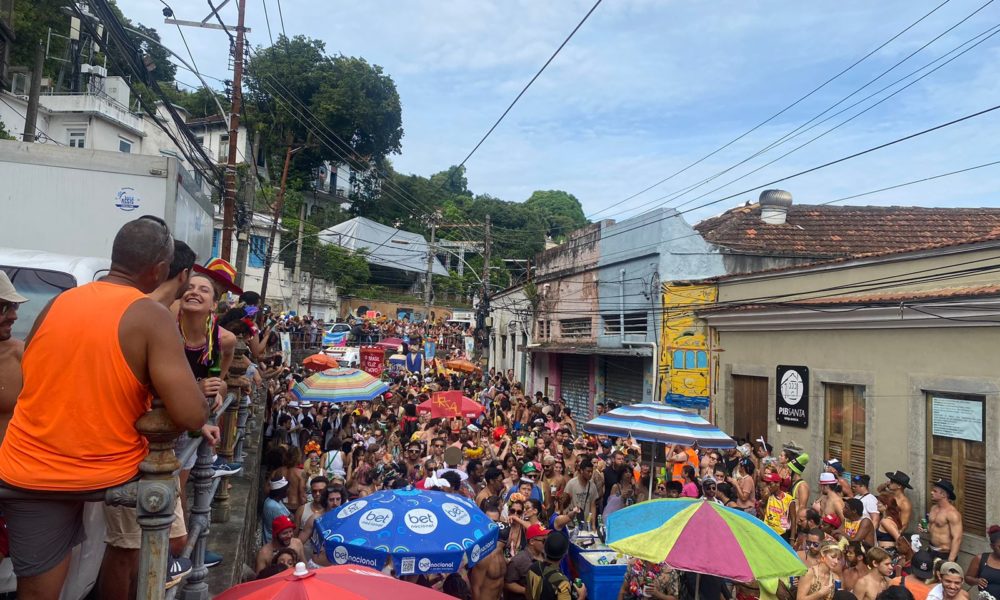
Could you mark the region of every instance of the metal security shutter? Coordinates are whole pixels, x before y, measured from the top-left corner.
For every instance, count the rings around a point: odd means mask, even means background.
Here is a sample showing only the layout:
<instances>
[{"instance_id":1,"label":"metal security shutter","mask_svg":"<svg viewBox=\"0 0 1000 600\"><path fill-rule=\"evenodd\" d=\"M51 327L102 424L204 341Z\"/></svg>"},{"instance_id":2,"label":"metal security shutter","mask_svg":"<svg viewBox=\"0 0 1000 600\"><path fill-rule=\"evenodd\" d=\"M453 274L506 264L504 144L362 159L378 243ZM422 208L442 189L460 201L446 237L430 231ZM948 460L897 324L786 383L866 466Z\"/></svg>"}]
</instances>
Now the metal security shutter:
<instances>
[{"instance_id":1,"label":"metal security shutter","mask_svg":"<svg viewBox=\"0 0 1000 600\"><path fill-rule=\"evenodd\" d=\"M645 375L649 371L644 358L615 356L606 358L604 362L605 366L605 399L620 405L637 403L642 401Z\"/></svg>"},{"instance_id":2,"label":"metal security shutter","mask_svg":"<svg viewBox=\"0 0 1000 600\"><path fill-rule=\"evenodd\" d=\"M560 355L560 377L561 395L572 412L574 419L578 426L591 418L591 401L589 381L590 367L590 362L588 357L569 355Z\"/></svg>"}]
</instances>

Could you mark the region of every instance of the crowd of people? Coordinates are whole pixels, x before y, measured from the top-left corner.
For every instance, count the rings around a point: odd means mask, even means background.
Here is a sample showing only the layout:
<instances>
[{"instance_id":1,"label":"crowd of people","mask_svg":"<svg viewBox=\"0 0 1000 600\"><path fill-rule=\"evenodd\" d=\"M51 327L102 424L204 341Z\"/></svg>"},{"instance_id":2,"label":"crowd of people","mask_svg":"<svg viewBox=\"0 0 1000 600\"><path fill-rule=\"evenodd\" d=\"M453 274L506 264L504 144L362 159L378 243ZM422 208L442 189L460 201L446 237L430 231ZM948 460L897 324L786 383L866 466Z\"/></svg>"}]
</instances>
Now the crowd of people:
<instances>
[{"instance_id":1,"label":"crowd of people","mask_svg":"<svg viewBox=\"0 0 1000 600\"><path fill-rule=\"evenodd\" d=\"M658 498L699 498L753 514L793 546L809 569L803 578L747 586L702 576L699 592L704 600L736 595L804 600L848 600L850 593L863 600L905 589L914 596L965 600L967 592L952 593L953 575L974 588L994 591L1000 584L1000 549L977 558L966 573L956 562L963 541L962 518L955 506L955 487L946 479L933 482L929 514L917 523L907 491L912 488L908 474L897 470L876 483L866 474L851 474L832 456L817 468L808 455L792 446L776 450L762 438L727 450L670 445L652 469L648 454L653 448L630 439L586 435L566 404L537 392L529 395L512 371L463 374L425 369L402 373L390 381L390 392L370 402L344 405L297 403L287 391L307 373L288 368L273 389L264 465L268 471L261 525L268 540L255 565L263 577L276 571L280 551L292 549L311 566L328 564L315 524L324 512L379 490L411 486L465 495L503 526L506 538L500 550L468 572L443 578L419 577L419 582L475 599L568 598L567 594L586 595L585 589L570 585L575 573L565 559L567 540L578 530L603 531L603 521L614 512L635 503ZM631 559L619 598L692 598L691 574L674 571L668 566ZM479 419L433 418L416 410L435 391L460 390L486 409ZM547 562L561 564L555 584L538 584ZM420 334L408 336L408 351L422 352ZM988 532L1000 542L1000 527ZM597 404L599 414L615 406Z\"/></svg>"},{"instance_id":2,"label":"crowd of people","mask_svg":"<svg viewBox=\"0 0 1000 600\"><path fill-rule=\"evenodd\" d=\"M457 597L479 600L587 598L566 553L581 531L603 536L607 517L633 504L664 498L698 498L752 514L792 546L808 569L802 577L746 584L701 575L697 588L701 600L739 597L790 600L968 600L970 592L1000 600L1000 526L972 533L988 537L992 551L975 556L965 569L957 561L965 538L954 485L946 480L932 481L928 513L914 516L909 475L897 469L874 482L868 474L848 472L834 456L817 462L794 446L775 449L763 438L726 449L641 444L629 437L593 436L581 431L579 418L559 399L527 391L512 371L452 372L436 361L423 361L426 342L441 343L462 327L389 320L368 322L380 335L400 337L410 361L389 379L389 392L365 403L297 403L290 389L309 374L298 366L283 365L278 334L289 320L276 318L254 293L239 294L231 265L217 259L200 268L191 249L172 238L164 222L146 216L126 224L115 238L111 271L105 279L64 292L43 309L25 342L9 335L23 298L0 272L0 485L30 496L0 502L9 544L0 551L11 557L23 598L57 598L67 574L70 550L83 539L82 506L71 494L117 486L133 480L148 449L134 422L148 410L153 389L184 434L178 436L178 452L193 435L217 444L220 431L206 419L228 393L226 380L238 339L248 346L252 363L245 375L267 398L260 521L263 538L254 566L258 577L269 577L301 561L314 568L330 564L318 525L324 513L380 490L413 487L466 496L500 526L499 546L472 568L445 576L414 576L413 581ZM134 509L108 506L106 547L99 588L101 599L134 596L140 534ZM617 598L686 600L695 596L694 574L622 555L627 568ZM433 418L416 407L435 392L457 390L484 406L479 418ZM192 567L178 556L186 541L184 497L190 461L179 468L168 586L175 585ZM215 464L217 476L239 473L241 464ZM597 414L615 408L598 402Z\"/></svg>"}]
</instances>

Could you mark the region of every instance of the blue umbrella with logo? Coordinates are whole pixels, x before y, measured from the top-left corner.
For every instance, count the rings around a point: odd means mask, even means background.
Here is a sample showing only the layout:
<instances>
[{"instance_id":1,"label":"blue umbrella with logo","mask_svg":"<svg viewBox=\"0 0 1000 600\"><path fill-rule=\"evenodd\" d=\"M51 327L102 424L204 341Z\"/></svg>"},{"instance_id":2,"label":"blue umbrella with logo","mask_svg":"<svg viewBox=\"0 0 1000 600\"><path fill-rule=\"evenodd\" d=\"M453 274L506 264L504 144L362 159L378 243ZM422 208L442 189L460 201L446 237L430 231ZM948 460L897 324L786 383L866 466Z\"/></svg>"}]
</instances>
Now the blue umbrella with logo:
<instances>
[{"instance_id":1,"label":"blue umbrella with logo","mask_svg":"<svg viewBox=\"0 0 1000 600\"><path fill-rule=\"evenodd\" d=\"M348 503L322 516L316 525L323 538L327 557L332 564L357 564L381 570L391 558L397 576L457 572L464 565L472 567L496 548L499 529L496 524L471 501L462 496L408 487L404 489L380 491Z\"/></svg>"}]
</instances>

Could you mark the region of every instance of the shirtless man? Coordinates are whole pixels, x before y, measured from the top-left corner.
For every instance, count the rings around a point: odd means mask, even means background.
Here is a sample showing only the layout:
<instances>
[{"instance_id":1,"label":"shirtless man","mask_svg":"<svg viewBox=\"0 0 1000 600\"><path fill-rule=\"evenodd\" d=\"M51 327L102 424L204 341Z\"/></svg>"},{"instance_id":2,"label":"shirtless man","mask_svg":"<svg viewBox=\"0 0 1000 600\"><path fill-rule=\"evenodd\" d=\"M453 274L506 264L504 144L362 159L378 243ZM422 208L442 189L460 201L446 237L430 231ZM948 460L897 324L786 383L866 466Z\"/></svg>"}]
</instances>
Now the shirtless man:
<instances>
[{"instance_id":1,"label":"shirtless man","mask_svg":"<svg viewBox=\"0 0 1000 600\"><path fill-rule=\"evenodd\" d=\"M18 294L6 273L0 270L0 442L2 442L9 422L13 414L17 397L21 390L22 384L21 364L24 348L24 341L12 337L12 327L17 318L17 312L20 304L28 299Z\"/></svg>"},{"instance_id":2,"label":"shirtless man","mask_svg":"<svg viewBox=\"0 0 1000 600\"><path fill-rule=\"evenodd\" d=\"M868 575L869 570L864 560L864 555L860 543L853 542L848 544L844 551L845 565L841 574L844 589L849 591L852 590L859 580Z\"/></svg>"},{"instance_id":3,"label":"shirtless man","mask_svg":"<svg viewBox=\"0 0 1000 600\"><path fill-rule=\"evenodd\" d=\"M820 498L813 504L813 508L823 516L834 514L843 522L844 518L844 500L841 494L836 490L838 481L835 475L829 472L820 473L820 480L819 482L821 494Z\"/></svg>"},{"instance_id":4,"label":"shirtless man","mask_svg":"<svg viewBox=\"0 0 1000 600\"><path fill-rule=\"evenodd\" d=\"M495 550L485 557L469 571L469 582L472 600L500 600L502 596L507 565L504 555L504 550L509 538L509 528L504 524L499 523L500 515L498 506L494 505L485 507L485 514L500 525L500 532Z\"/></svg>"},{"instance_id":5,"label":"shirtless man","mask_svg":"<svg viewBox=\"0 0 1000 600\"><path fill-rule=\"evenodd\" d=\"M931 500L932 506L928 515L929 528L918 527L918 533L929 533L930 539L930 549L933 556L954 563L960 551L963 533L962 516L952 503L956 498L953 484L948 480L940 479L934 483L931 492Z\"/></svg>"},{"instance_id":6,"label":"shirtless man","mask_svg":"<svg viewBox=\"0 0 1000 600\"><path fill-rule=\"evenodd\" d=\"M295 526L291 518L285 515L281 515L272 520L272 537L271 541L263 545L257 555L255 572L259 572L269 565L274 555L283 548L290 548L297 553L297 562L306 560L303 544L295 535Z\"/></svg>"},{"instance_id":7,"label":"shirtless man","mask_svg":"<svg viewBox=\"0 0 1000 600\"><path fill-rule=\"evenodd\" d=\"M869 550L865 556L865 561L870 569L869 573L857 581L851 590L858 600L873 600L889 586L894 570L891 558L887 552L878 546Z\"/></svg>"},{"instance_id":8,"label":"shirtless man","mask_svg":"<svg viewBox=\"0 0 1000 600\"><path fill-rule=\"evenodd\" d=\"M906 531L911 521L912 515L912 505L905 493L905 489L912 489L907 474L897 470L895 473L886 473L887 482L879 486L879 493L888 492L893 496L899 508L902 521L901 532Z\"/></svg>"}]
</instances>

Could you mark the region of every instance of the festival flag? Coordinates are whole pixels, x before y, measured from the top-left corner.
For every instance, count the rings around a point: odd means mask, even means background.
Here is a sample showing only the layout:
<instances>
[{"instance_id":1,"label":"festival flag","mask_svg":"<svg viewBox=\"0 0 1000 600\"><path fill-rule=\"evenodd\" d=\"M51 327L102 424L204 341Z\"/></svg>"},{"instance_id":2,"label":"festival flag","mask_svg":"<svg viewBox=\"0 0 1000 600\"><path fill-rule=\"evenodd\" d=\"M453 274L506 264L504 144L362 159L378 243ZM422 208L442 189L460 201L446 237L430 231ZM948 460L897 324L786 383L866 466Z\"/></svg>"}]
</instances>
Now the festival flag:
<instances>
[{"instance_id":1,"label":"festival flag","mask_svg":"<svg viewBox=\"0 0 1000 600\"><path fill-rule=\"evenodd\" d=\"M344 332L330 333L325 333L323 337L323 345L325 346L342 347L346 345L349 332L345 331Z\"/></svg>"}]
</instances>

